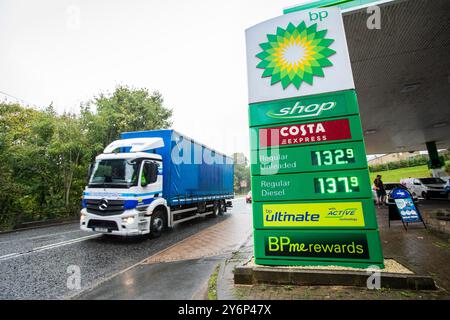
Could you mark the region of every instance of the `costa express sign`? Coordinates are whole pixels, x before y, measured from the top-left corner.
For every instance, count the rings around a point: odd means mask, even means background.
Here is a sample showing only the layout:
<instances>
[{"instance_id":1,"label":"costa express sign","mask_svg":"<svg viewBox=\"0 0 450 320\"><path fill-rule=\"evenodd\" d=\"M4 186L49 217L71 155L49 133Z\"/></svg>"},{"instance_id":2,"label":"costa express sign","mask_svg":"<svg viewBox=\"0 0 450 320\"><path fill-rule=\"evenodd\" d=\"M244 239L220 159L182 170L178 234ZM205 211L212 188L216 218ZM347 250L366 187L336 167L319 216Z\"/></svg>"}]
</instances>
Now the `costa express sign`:
<instances>
[{"instance_id":1,"label":"costa express sign","mask_svg":"<svg viewBox=\"0 0 450 320\"><path fill-rule=\"evenodd\" d=\"M261 148L307 144L316 144L334 141L341 141L362 140L363 136L359 116L350 116L346 118L324 121L312 122L265 128L252 128L251 131L252 136L257 136L257 138L252 140L252 150ZM256 140L258 145L253 145Z\"/></svg>"}]
</instances>

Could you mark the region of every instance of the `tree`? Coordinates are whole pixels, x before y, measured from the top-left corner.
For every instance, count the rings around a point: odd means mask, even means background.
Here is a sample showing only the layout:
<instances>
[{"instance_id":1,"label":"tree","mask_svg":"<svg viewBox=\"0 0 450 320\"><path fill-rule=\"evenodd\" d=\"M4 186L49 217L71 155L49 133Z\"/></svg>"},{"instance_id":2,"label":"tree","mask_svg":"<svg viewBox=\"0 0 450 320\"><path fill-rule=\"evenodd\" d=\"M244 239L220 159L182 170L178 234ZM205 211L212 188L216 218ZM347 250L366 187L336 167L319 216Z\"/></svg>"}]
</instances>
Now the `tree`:
<instances>
[{"instance_id":1,"label":"tree","mask_svg":"<svg viewBox=\"0 0 450 320\"><path fill-rule=\"evenodd\" d=\"M239 193L247 192L250 188L251 183L250 180L250 169L248 165L248 161L243 153L233 153L234 165L234 192ZM245 187L242 186L245 185Z\"/></svg>"},{"instance_id":2,"label":"tree","mask_svg":"<svg viewBox=\"0 0 450 320\"><path fill-rule=\"evenodd\" d=\"M2 165L0 176L2 187L0 205L0 211L3 215L3 221L8 220L7 224L15 224L23 219L33 219L34 215L39 215L41 208L45 206L49 185L51 181L52 165L48 158L48 145L53 134L54 122L54 114L51 107L44 111L39 111L14 104L1 104L0 109L0 131L2 151L0 157L0 161ZM6 216L11 217L6 220Z\"/></svg>"},{"instance_id":3,"label":"tree","mask_svg":"<svg viewBox=\"0 0 450 320\"><path fill-rule=\"evenodd\" d=\"M89 126L91 137L98 141L102 141L102 147L119 138L120 133L132 131L141 131L167 128L171 126L171 122L172 110L164 107L162 95L158 92L149 93L147 89L133 89L126 86L118 86L111 95L102 93L87 104L83 109L82 114L84 115L86 123ZM93 118L91 110L94 106L96 110L96 114Z\"/></svg>"},{"instance_id":4,"label":"tree","mask_svg":"<svg viewBox=\"0 0 450 320\"><path fill-rule=\"evenodd\" d=\"M60 174L59 181L62 191L64 205L67 210L72 210L73 206L71 194L73 184L77 179L84 180L87 165L91 157L90 146L88 142L86 131L82 129L81 120L72 114L65 114L60 117L55 127L53 138L49 147L49 152L51 159ZM77 189L76 194L80 194L82 190Z\"/></svg>"},{"instance_id":5,"label":"tree","mask_svg":"<svg viewBox=\"0 0 450 320\"><path fill-rule=\"evenodd\" d=\"M102 94L82 106L80 115L66 113L59 116L51 105L43 111L24 107L17 104L0 103L0 229L11 229L23 222L72 216L78 214L80 207L80 197L86 182L86 175L89 165L107 144L118 138L121 132L161 129L170 126L172 111L163 106L163 99L160 93L156 92L149 94L147 89L131 89L121 85L110 95Z\"/></svg>"}]
</instances>

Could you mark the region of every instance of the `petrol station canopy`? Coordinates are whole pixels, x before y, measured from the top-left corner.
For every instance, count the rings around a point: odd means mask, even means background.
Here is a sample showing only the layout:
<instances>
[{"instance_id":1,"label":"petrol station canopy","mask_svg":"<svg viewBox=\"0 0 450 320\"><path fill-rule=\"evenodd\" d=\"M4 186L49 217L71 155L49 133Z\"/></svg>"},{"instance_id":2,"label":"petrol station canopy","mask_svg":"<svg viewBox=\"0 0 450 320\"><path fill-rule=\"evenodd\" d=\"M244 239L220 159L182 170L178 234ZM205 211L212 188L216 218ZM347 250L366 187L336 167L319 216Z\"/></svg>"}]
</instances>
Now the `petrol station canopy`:
<instances>
[{"instance_id":1,"label":"petrol station canopy","mask_svg":"<svg viewBox=\"0 0 450 320\"><path fill-rule=\"evenodd\" d=\"M343 1L322 0L295 7L286 9L285 13L316 7L339 6L342 10L350 57L359 103L362 122L368 154L391 153L424 150L427 142L435 141L438 148L450 148L450 0L393 0L383 1L363 0ZM381 29L369 29L366 22L373 13L367 13L367 6L378 5L381 9Z\"/></svg>"}]
</instances>

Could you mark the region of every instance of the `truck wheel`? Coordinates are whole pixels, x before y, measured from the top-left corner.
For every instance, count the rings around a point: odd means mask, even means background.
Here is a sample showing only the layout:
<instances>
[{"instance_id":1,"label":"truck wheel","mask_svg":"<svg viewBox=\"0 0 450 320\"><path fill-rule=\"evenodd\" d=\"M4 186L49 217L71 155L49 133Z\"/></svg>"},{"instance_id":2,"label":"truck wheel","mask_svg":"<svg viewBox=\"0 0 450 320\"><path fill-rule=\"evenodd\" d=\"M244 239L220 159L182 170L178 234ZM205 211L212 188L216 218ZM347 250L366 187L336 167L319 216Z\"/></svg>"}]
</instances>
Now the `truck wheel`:
<instances>
[{"instance_id":1,"label":"truck wheel","mask_svg":"<svg viewBox=\"0 0 450 320\"><path fill-rule=\"evenodd\" d=\"M423 198L427 200L431 199L430 198L429 195L425 192L423 192L422 195Z\"/></svg>"},{"instance_id":2,"label":"truck wheel","mask_svg":"<svg viewBox=\"0 0 450 320\"><path fill-rule=\"evenodd\" d=\"M165 219L164 214L160 211L155 211L152 216L150 223L150 237L152 238L156 238L160 237L164 229L165 225Z\"/></svg>"},{"instance_id":3,"label":"truck wheel","mask_svg":"<svg viewBox=\"0 0 450 320\"><path fill-rule=\"evenodd\" d=\"M213 209L212 217L218 217L218 216L220 213L220 205L217 201L216 203L215 201Z\"/></svg>"},{"instance_id":4,"label":"truck wheel","mask_svg":"<svg viewBox=\"0 0 450 320\"><path fill-rule=\"evenodd\" d=\"M223 215L226 211L226 205L225 201L220 201L219 204L219 215Z\"/></svg>"}]
</instances>

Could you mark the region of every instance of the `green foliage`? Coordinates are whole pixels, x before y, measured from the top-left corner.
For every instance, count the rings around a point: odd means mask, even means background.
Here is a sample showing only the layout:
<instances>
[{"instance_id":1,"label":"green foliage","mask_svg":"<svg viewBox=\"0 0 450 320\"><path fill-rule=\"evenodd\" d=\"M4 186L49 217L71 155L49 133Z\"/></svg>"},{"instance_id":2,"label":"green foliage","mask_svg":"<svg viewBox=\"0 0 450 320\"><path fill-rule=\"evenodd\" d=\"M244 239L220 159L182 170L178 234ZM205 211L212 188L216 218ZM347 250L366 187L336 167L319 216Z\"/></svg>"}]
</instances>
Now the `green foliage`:
<instances>
[{"instance_id":1,"label":"green foliage","mask_svg":"<svg viewBox=\"0 0 450 320\"><path fill-rule=\"evenodd\" d=\"M449 175L450 173L450 162L446 162L445 166L445 170Z\"/></svg>"},{"instance_id":2,"label":"green foliage","mask_svg":"<svg viewBox=\"0 0 450 320\"><path fill-rule=\"evenodd\" d=\"M220 269L220 265L221 264L217 265L213 273L208 281L208 293L207 291L208 300L217 300L217 280Z\"/></svg>"},{"instance_id":3,"label":"green foliage","mask_svg":"<svg viewBox=\"0 0 450 320\"><path fill-rule=\"evenodd\" d=\"M369 167L369 171L372 172L378 172L403 168L414 167L418 166L427 165L429 160L427 155L422 155L414 157L413 157L409 159L405 160L391 162L384 164L374 165L370 165Z\"/></svg>"},{"instance_id":4,"label":"green foliage","mask_svg":"<svg viewBox=\"0 0 450 320\"><path fill-rule=\"evenodd\" d=\"M373 182L378 174L382 175L382 179L384 183L391 182L398 182L402 179L417 177L430 177L431 175L430 171L427 165L421 165L423 166L418 166L398 169L386 171L372 172L370 174L370 178L372 182Z\"/></svg>"},{"instance_id":5,"label":"green foliage","mask_svg":"<svg viewBox=\"0 0 450 320\"><path fill-rule=\"evenodd\" d=\"M168 109L163 106L163 99L160 93L156 92L150 95L146 89L131 89L124 86L120 86L110 95L102 93L89 102L82 109L82 113L85 118L87 129L92 132L91 138L95 140L100 150L110 142L118 139L120 134L124 132L150 130L171 127L171 122L172 110ZM96 109L96 114L92 113L91 109Z\"/></svg>"},{"instance_id":6,"label":"green foliage","mask_svg":"<svg viewBox=\"0 0 450 320\"><path fill-rule=\"evenodd\" d=\"M172 111L164 107L162 96L157 92L150 94L144 89L131 89L127 87L118 87L111 95L101 94L82 107L79 115L65 113L59 116L51 106L42 111L23 107L17 104L8 104L0 103L0 230L11 229L24 222L76 216L80 209L80 199L86 180L89 165L107 144L118 138L121 132L159 129L170 127Z\"/></svg>"},{"instance_id":7,"label":"green foliage","mask_svg":"<svg viewBox=\"0 0 450 320\"><path fill-rule=\"evenodd\" d=\"M235 193L240 194L247 193L250 189L250 168L248 164L248 161L244 154L240 153L233 154L234 164L234 189Z\"/></svg>"}]
</instances>

